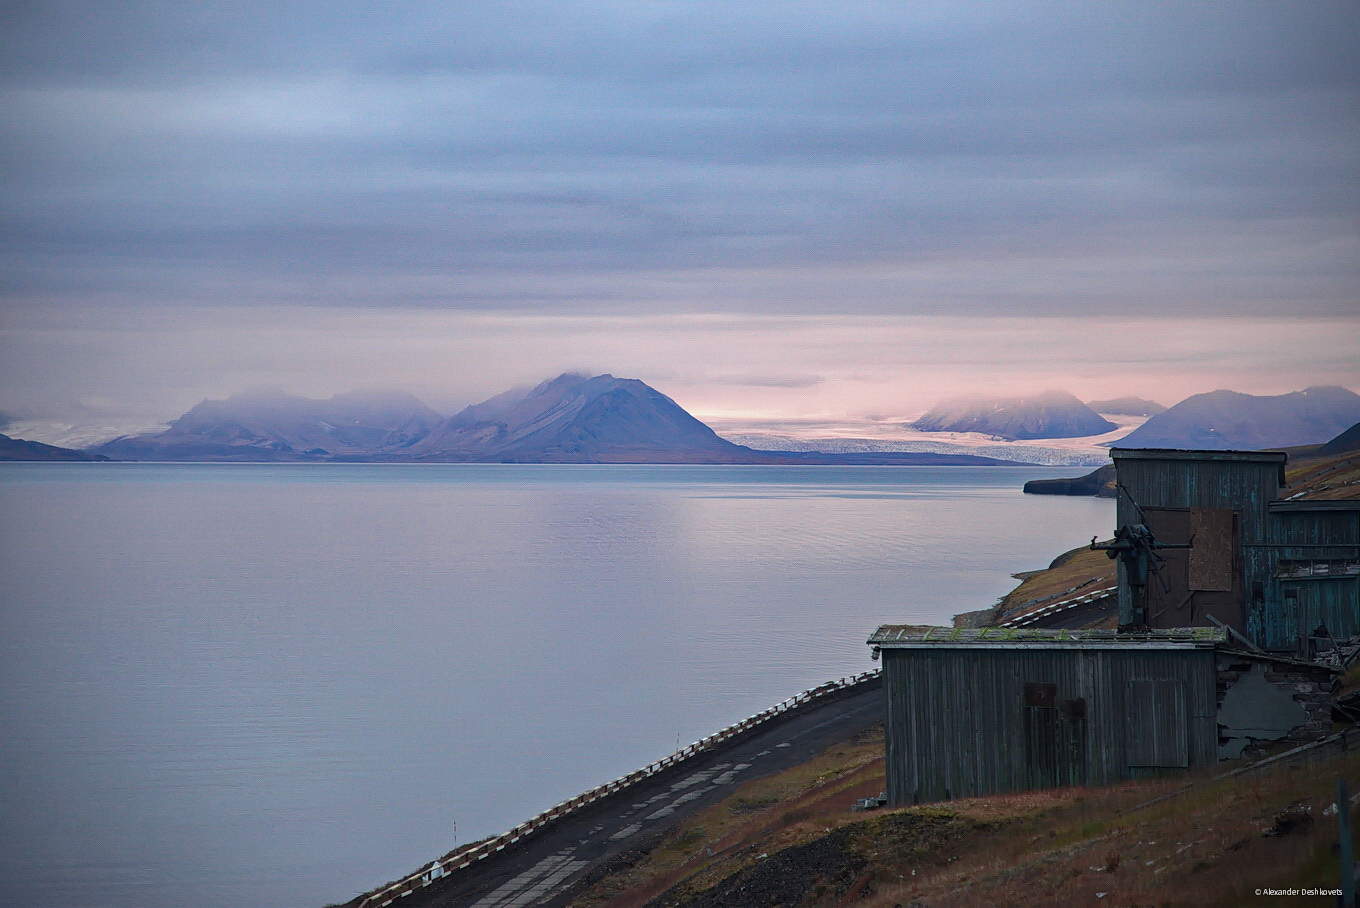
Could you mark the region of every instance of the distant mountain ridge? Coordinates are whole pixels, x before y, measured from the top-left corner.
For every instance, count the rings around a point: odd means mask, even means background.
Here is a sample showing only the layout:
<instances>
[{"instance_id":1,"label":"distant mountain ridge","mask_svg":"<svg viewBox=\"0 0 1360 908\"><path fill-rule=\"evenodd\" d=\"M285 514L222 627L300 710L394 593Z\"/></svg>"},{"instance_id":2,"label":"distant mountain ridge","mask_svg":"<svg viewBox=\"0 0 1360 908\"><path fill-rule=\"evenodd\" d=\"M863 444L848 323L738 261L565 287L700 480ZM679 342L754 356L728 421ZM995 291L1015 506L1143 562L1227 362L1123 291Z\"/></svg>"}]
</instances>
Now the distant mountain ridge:
<instances>
[{"instance_id":1,"label":"distant mountain ridge","mask_svg":"<svg viewBox=\"0 0 1360 908\"><path fill-rule=\"evenodd\" d=\"M109 461L109 457L68 448L15 438L0 433L0 461L16 462L18 461L69 462Z\"/></svg>"},{"instance_id":2,"label":"distant mountain ridge","mask_svg":"<svg viewBox=\"0 0 1360 908\"><path fill-rule=\"evenodd\" d=\"M243 392L221 400L204 400L174 421L165 432L117 438L89 450L118 459L137 460L289 461L360 457L382 449L399 449L424 437L440 416L413 396L400 392L352 392L321 400L299 397L272 389Z\"/></svg>"},{"instance_id":3,"label":"distant mountain ridge","mask_svg":"<svg viewBox=\"0 0 1360 908\"><path fill-rule=\"evenodd\" d=\"M1343 387L1321 386L1274 396L1257 396L1226 390L1197 394L1150 418L1140 427L1117 443L1120 448L1172 448L1218 450L1258 450L1309 445L1327 441L1360 420L1360 396Z\"/></svg>"},{"instance_id":4,"label":"distant mountain ridge","mask_svg":"<svg viewBox=\"0 0 1360 908\"><path fill-rule=\"evenodd\" d=\"M1086 405L1098 413L1116 415L1139 416L1152 416L1165 411L1167 407L1151 400L1130 396L1127 396L1108 400L1094 401L1087 401Z\"/></svg>"},{"instance_id":5,"label":"distant mountain ridge","mask_svg":"<svg viewBox=\"0 0 1360 908\"><path fill-rule=\"evenodd\" d=\"M89 449L93 452L125 460L222 461L776 464L995 465L1016 462L981 456L932 453L857 453L829 454L757 450L728 442L665 395L640 380L566 373L531 388L512 389L443 419L412 396L398 393L337 395L327 400L300 398L277 391L257 391L199 403L160 433L121 437Z\"/></svg>"},{"instance_id":6,"label":"distant mountain ridge","mask_svg":"<svg viewBox=\"0 0 1360 908\"><path fill-rule=\"evenodd\" d=\"M1100 435L1118 428L1116 424L1105 419L1070 393L1052 390L1034 396L990 399L960 399L941 402L910 425L917 430L932 432L970 432L990 435L1010 440L1082 437Z\"/></svg>"}]
</instances>

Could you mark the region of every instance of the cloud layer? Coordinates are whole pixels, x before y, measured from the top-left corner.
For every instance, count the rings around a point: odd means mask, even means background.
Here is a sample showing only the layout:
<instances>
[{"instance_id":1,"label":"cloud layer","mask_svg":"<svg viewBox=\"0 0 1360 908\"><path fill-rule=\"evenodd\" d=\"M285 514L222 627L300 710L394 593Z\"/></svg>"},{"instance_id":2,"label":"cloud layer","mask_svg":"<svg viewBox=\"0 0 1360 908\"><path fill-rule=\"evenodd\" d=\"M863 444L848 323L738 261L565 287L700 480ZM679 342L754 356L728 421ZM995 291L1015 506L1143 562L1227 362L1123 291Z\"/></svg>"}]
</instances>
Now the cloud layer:
<instances>
[{"instance_id":1,"label":"cloud layer","mask_svg":"<svg viewBox=\"0 0 1360 908\"><path fill-rule=\"evenodd\" d=\"M78 331L93 312L193 311L229 330L241 309L300 325L288 308L401 312L416 332L421 312L457 312L511 318L633 318L639 330L675 316L957 318L978 326L1020 316L1108 320L1221 318L1338 320L1353 332L1360 274L1356 12L1354 3L941 3L545 2L381 5L339 2L133 3L48 2L10 5L0 39L0 96L6 105L0 306L11 329L0 342L12 357L41 347L18 312L51 311L50 330ZM709 376L714 391L746 375L754 388L824 388L830 369L789 362L773 371L730 366ZM856 348L861 369L887 375L876 351Z\"/></svg>"}]
</instances>

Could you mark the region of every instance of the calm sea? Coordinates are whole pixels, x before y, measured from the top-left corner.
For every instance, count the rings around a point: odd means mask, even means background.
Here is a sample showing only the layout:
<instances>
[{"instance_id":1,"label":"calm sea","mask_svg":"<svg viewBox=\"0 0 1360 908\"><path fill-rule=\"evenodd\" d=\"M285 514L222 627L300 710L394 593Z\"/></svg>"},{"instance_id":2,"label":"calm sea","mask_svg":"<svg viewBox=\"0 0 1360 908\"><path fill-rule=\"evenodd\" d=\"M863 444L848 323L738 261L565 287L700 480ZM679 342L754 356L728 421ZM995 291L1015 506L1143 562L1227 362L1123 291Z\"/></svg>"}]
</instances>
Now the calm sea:
<instances>
[{"instance_id":1,"label":"calm sea","mask_svg":"<svg viewBox=\"0 0 1360 908\"><path fill-rule=\"evenodd\" d=\"M1024 479L1072 474L1072 468L6 464L0 478L0 903L51 908L182 908L322 906L409 871L456 844L495 832L804 688L872 667L864 638L881 622L947 622L953 613L988 606L1015 583L1008 577L1113 528L1108 500L1021 495Z\"/></svg>"}]
</instances>

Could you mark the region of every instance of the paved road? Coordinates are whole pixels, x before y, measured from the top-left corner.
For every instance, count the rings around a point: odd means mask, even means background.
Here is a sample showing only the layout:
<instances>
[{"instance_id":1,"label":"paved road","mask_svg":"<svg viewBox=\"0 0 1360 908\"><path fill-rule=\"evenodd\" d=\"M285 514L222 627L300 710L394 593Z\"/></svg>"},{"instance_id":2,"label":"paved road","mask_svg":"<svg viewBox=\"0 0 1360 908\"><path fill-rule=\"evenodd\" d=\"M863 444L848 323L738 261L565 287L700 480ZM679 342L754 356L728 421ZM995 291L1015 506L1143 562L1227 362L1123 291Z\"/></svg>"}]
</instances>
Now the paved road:
<instances>
[{"instance_id":1,"label":"paved road","mask_svg":"<svg viewBox=\"0 0 1360 908\"><path fill-rule=\"evenodd\" d=\"M560 908L585 886L593 870L614 857L662 835L684 817L727 796L735 785L794 766L837 742L851 738L883 719L881 682L876 679L843 695L799 709L744 737L651 778L563 820L502 853L393 902L393 908Z\"/></svg>"}]
</instances>

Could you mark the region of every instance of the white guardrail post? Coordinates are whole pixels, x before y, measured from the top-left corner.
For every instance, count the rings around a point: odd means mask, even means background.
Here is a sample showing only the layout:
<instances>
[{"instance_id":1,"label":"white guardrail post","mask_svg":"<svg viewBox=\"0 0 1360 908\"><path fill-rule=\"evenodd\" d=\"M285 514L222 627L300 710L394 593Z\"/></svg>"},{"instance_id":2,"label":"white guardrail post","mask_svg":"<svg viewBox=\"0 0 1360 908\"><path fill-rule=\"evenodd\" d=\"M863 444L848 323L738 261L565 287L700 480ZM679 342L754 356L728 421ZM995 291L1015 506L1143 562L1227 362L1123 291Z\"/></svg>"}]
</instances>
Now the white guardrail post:
<instances>
[{"instance_id":1,"label":"white guardrail post","mask_svg":"<svg viewBox=\"0 0 1360 908\"><path fill-rule=\"evenodd\" d=\"M693 743L640 769L566 800L499 836L426 865L401 880L365 894L356 908L380 908L421 888L501 851L556 820L569 815L607 795L615 793L708 750L716 745L802 705L824 696L862 683L878 675L881 669L872 670L826 683L804 691Z\"/></svg>"}]
</instances>

